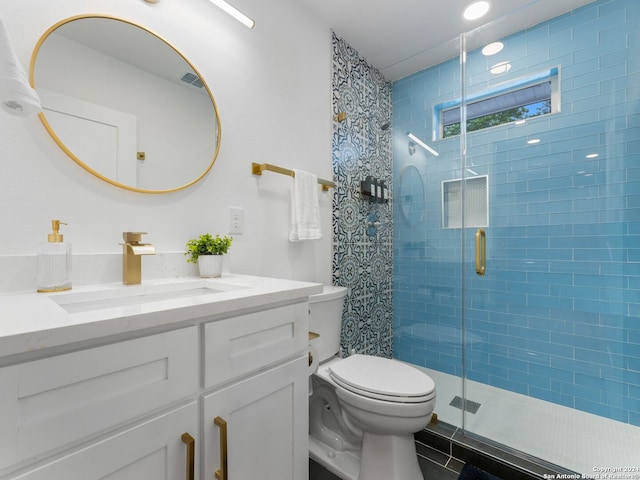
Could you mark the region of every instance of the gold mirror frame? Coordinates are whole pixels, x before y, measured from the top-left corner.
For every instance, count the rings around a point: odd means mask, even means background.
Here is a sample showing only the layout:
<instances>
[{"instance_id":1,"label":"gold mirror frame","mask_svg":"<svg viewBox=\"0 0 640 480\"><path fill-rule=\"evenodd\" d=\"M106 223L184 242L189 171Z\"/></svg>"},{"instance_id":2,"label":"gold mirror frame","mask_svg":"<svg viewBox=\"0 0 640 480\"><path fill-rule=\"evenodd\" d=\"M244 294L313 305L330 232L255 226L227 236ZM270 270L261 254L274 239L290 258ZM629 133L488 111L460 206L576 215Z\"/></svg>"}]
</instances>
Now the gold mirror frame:
<instances>
[{"instance_id":1,"label":"gold mirror frame","mask_svg":"<svg viewBox=\"0 0 640 480\"><path fill-rule=\"evenodd\" d=\"M192 180L185 184L170 188L154 189L141 188L119 182L92 168L75 155L65 143L58 136L42 111L38 115L48 133L65 153L80 166L95 176L115 186L135 192L156 194L172 192L187 188L202 179L212 168L217 158L220 149L221 137L221 125L217 105L210 89L197 69L180 51L164 38L152 31L131 21L113 16L97 14L87 14L74 16L61 20L47 29L38 41L31 56L29 78L31 86L37 90L35 83L35 74L36 60L42 46L49 36L60 27L71 22L84 19L100 19L111 20L124 23L144 31L156 38L172 49L193 71L201 82L208 95L215 118L214 132L216 141L213 156L202 173Z\"/></svg>"}]
</instances>

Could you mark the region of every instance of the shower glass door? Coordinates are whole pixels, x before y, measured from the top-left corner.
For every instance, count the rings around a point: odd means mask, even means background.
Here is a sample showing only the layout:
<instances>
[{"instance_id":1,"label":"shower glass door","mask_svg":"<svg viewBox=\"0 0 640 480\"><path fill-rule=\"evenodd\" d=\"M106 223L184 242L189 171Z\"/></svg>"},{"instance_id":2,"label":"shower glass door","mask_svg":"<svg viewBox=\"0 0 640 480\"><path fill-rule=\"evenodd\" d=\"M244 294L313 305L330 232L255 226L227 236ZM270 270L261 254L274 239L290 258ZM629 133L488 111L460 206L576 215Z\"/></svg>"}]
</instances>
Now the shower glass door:
<instances>
[{"instance_id":1,"label":"shower glass door","mask_svg":"<svg viewBox=\"0 0 640 480\"><path fill-rule=\"evenodd\" d=\"M465 232L462 228L461 163L460 135L438 142L432 122L432 103L461 98L460 47L457 39L454 43L438 47L451 52L452 58L438 65L393 82L393 176L394 180L393 201L394 208L393 237L394 250L393 307L393 356L425 370L434 380L437 386L437 400L436 411L441 421L457 426L462 424L462 409L454 407L445 407L450 401L462 406L462 332L462 268L464 251L461 247ZM446 186L447 198L443 204L443 190Z\"/></svg>"},{"instance_id":2,"label":"shower glass door","mask_svg":"<svg viewBox=\"0 0 640 480\"><path fill-rule=\"evenodd\" d=\"M590 476L607 467L640 468L640 224L640 7L636 0L599 0L579 9L504 38L491 37L499 24L486 25L463 37L461 105L454 98L434 104L437 145L450 145L449 137L459 137L461 163L456 171L442 171L443 218L438 234L427 232L424 242L439 249L452 249L461 244L462 291L450 287L462 302L461 323L463 415L462 428L467 433ZM458 353L444 341L439 350ZM449 307L452 320L458 313L456 307ZM439 393L438 402L450 401Z\"/></svg>"}]
</instances>

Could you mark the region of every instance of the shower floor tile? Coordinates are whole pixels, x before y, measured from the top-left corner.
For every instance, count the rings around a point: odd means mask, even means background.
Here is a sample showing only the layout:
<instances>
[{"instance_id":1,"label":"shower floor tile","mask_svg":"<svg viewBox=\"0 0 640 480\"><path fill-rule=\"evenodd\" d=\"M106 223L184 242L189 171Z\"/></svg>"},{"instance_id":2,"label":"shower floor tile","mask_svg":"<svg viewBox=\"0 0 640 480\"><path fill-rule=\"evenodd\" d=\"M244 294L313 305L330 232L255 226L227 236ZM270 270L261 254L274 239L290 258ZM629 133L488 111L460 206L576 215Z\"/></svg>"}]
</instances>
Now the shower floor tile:
<instances>
[{"instance_id":1,"label":"shower floor tile","mask_svg":"<svg viewBox=\"0 0 640 480\"><path fill-rule=\"evenodd\" d=\"M467 399L482 404L477 413L465 415L465 430L507 447L585 475L594 475L594 467L640 467L640 428L569 408L468 380L465 391ZM462 426L462 411L458 408L448 405L452 398L462 395L461 378L428 369L423 369L436 383L437 398L435 411L439 420L458 427Z\"/></svg>"}]
</instances>

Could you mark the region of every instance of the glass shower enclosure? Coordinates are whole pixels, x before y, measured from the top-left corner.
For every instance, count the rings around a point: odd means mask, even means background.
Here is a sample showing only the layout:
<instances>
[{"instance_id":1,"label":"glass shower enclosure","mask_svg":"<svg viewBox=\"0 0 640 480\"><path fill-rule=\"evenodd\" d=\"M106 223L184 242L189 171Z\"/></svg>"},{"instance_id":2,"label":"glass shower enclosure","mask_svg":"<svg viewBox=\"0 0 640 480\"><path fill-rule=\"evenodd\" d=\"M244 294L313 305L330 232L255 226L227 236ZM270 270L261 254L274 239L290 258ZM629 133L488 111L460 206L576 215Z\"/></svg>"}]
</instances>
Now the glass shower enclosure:
<instances>
[{"instance_id":1,"label":"glass shower enclosure","mask_svg":"<svg viewBox=\"0 0 640 480\"><path fill-rule=\"evenodd\" d=\"M586 475L596 475L608 467L640 469L640 300L640 5L634 0L599 0L566 14L500 39L493 37L494 23L460 36L460 56L393 83L394 240L394 357L425 369L436 381L438 418L462 429L466 434Z\"/></svg>"}]
</instances>

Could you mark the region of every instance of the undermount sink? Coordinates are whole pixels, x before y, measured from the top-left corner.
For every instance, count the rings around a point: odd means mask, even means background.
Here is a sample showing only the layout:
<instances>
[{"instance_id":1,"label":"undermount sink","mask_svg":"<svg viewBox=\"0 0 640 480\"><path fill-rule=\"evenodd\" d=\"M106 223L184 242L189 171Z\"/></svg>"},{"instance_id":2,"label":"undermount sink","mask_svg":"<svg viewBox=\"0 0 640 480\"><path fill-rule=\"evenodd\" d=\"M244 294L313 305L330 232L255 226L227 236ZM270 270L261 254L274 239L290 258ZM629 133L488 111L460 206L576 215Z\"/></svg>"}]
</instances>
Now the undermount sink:
<instances>
[{"instance_id":1,"label":"undermount sink","mask_svg":"<svg viewBox=\"0 0 640 480\"><path fill-rule=\"evenodd\" d=\"M121 286L119 285L111 288L81 292L72 292L53 295L49 298L69 313L86 312L111 308L139 305L163 301L207 296L247 288L241 286L215 282L209 282L204 280L155 285Z\"/></svg>"}]
</instances>

